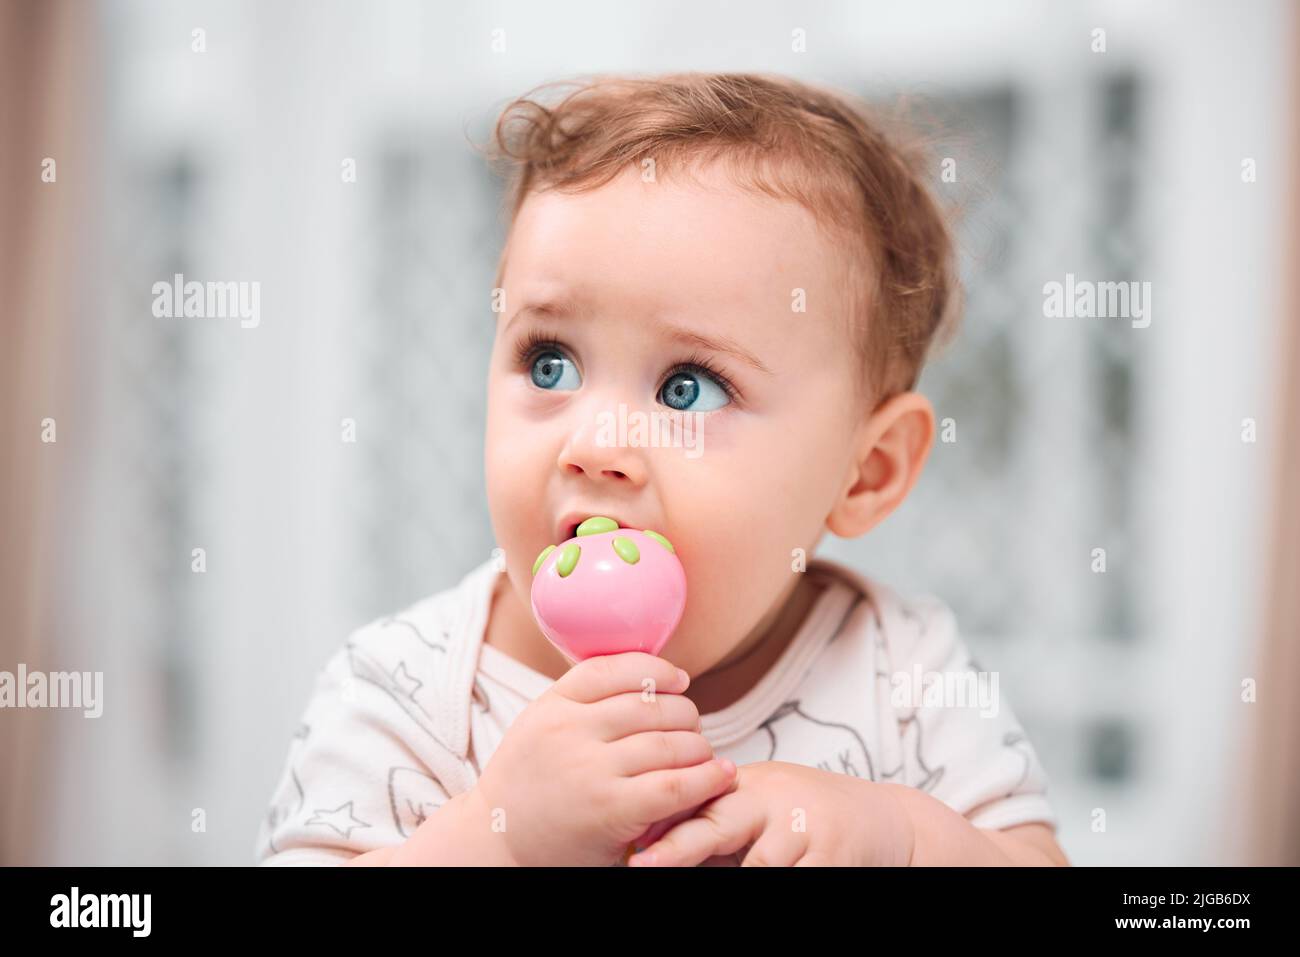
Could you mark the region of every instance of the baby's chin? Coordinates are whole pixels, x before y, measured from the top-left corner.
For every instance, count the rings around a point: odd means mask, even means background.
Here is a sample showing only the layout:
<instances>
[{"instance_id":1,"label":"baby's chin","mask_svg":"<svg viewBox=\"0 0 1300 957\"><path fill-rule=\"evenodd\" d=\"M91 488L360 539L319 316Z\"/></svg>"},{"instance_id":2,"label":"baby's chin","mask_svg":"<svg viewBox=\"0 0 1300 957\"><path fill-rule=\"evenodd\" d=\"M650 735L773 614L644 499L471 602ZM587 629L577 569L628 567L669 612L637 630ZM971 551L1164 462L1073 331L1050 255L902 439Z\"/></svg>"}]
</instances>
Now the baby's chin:
<instances>
[{"instance_id":1,"label":"baby's chin","mask_svg":"<svg viewBox=\"0 0 1300 957\"><path fill-rule=\"evenodd\" d=\"M720 623L708 624L706 618L717 622L717 616L710 613L713 609L691 608L689 596L687 607L680 624L661 652L661 656L675 665L684 669L693 677L701 674L713 667L727 655L740 641L738 628Z\"/></svg>"},{"instance_id":2,"label":"baby's chin","mask_svg":"<svg viewBox=\"0 0 1300 957\"><path fill-rule=\"evenodd\" d=\"M693 679L706 672L716 665L727 652L727 648L709 649L691 641L685 636L675 635L660 653L662 657L676 666L685 670Z\"/></svg>"}]
</instances>

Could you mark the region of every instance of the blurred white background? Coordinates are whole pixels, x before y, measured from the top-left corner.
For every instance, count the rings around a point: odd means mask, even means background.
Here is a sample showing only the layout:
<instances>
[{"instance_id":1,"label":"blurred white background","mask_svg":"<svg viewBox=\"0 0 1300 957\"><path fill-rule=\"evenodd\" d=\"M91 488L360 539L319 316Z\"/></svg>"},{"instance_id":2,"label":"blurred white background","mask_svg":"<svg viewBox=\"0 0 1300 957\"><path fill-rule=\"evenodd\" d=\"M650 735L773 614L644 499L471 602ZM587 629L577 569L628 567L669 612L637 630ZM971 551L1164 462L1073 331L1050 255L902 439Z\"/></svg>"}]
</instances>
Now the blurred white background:
<instances>
[{"instance_id":1,"label":"blurred white background","mask_svg":"<svg viewBox=\"0 0 1300 957\"><path fill-rule=\"evenodd\" d=\"M42 458L29 568L32 640L0 663L105 672L105 715L96 721L54 711L28 717L22 753L39 769L9 808L7 863L245 863L317 669L355 626L453 583L494 548L482 482L485 369L494 320L488 302L500 239L499 187L474 151L506 101L545 81L594 71L774 70L893 103L905 94L946 124L941 154L958 159L964 265L969 300L962 333L921 380L958 440L937 446L914 497L874 534L823 551L908 590L932 592L951 604L982 667L994 670L1047 768L1065 850L1075 864L1247 863L1254 711L1241 701L1241 679L1256 674L1269 627L1270 560L1281 473L1283 360L1295 303L1284 298L1294 259L1296 5L1283 3L762 3L101 3L54 20L69 49L48 105L76 116L58 171L76 202L42 286L61 289L60 338L24 381L38 415L6 439L6 462ZM261 325L153 318L151 285L180 271L188 278L261 282ZM1153 283L1152 322L1043 318L1042 286L1066 277ZM6 142L27 177L53 148L40 139ZM42 449L34 421L57 417L58 446ZM1242 419L1258 421L1259 441L1242 442ZM191 572L192 548L206 549L206 573ZM355 419L357 442L340 441L342 419ZM15 742L15 715L0 713L0 731ZM1242 183L1242 159L1255 159L1258 181ZM793 29L806 30L807 52L791 52ZM1091 570L1096 547L1107 549L1107 573ZM192 809L205 809L207 831L191 831ZM356 160L355 184L339 175L344 159ZM1092 830L1095 808L1106 809L1106 832Z\"/></svg>"}]
</instances>

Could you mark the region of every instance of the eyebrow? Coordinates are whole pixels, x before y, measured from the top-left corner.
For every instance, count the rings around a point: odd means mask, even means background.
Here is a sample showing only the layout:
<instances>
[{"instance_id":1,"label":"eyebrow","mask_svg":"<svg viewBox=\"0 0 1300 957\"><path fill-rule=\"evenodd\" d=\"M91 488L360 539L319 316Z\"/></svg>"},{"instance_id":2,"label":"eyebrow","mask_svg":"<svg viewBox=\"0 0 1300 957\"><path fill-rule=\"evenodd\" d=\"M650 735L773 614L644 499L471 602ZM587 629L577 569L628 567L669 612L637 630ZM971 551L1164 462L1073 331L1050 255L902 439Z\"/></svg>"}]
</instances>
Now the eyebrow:
<instances>
[{"instance_id":1,"label":"eyebrow","mask_svg":"<svg viewBox=\"0 0 1300 957\"><path fill-rule=\"evenodd\" d=\"M762 373L770 376L775 374L765 364L733 339L724 336L712 337L682 326L658 321L655 325L669 337L681 343L697 346L711 351L730 355ZM527 316L549 319L562 319L575 313L582 314L582 310L576 310L572 303L560 301L525 303L514 313L503 328L503 332L518 319Z\"/></svg>"}]
</instances>

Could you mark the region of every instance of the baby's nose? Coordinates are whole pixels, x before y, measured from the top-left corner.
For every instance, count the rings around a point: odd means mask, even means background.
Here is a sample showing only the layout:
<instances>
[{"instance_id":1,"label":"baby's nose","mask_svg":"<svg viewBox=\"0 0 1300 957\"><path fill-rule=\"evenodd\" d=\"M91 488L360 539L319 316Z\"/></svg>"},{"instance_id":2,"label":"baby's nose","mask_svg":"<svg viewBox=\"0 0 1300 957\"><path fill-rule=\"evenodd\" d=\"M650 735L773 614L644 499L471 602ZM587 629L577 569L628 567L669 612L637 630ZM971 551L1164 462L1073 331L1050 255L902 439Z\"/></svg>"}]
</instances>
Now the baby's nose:
<instances>
[{"instance_id":1,"label":"baby's nose","mask_svg":"<svg viewBox=\"0 0 1300 957\"><path fill-rule=\"evenodd\" d=\"M561 450L557 465L565 473L584 474L593 479L627 480L637 485L645 484L647 473L645 450L634 441L635 435L626 425L628 418L636 414L620 406L625 411L600 409L585 415L577 422Z\"/></svg>"}]
</instances>

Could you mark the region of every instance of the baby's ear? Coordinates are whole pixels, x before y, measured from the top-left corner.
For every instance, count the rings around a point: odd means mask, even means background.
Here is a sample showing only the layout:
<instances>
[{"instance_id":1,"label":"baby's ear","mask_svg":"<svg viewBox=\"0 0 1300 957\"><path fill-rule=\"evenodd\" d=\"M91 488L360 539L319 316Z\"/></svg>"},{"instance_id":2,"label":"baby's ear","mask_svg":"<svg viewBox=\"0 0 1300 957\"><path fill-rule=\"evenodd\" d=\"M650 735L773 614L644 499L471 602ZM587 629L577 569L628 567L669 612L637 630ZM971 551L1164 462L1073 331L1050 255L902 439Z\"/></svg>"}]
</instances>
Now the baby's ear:
<instances>
[{"instance_id":1,"label":"baby's ear","mask_svg":"<svg viewBox=\"0 0 1300 957\"><path fill-rule=\"evenodd\" d=\"M854 538L866 533L898 507L910 492L921 472L933 442L935 428L933 407L925 396L916 392L905 392L894 396L879 406L854 432L854 454L840 494L827 520L827 529L841 538Z\"/></svg>"}]
</instances>

